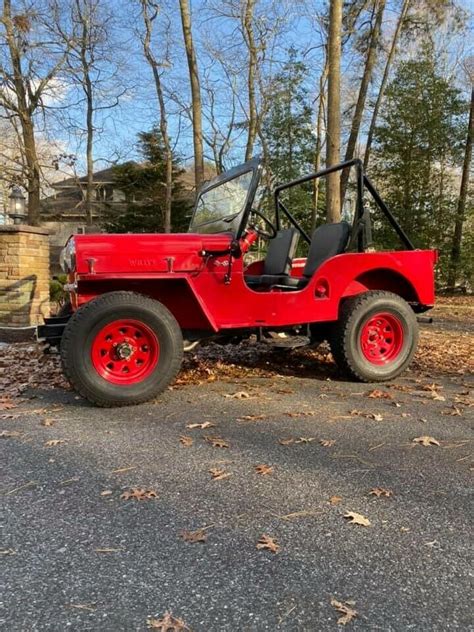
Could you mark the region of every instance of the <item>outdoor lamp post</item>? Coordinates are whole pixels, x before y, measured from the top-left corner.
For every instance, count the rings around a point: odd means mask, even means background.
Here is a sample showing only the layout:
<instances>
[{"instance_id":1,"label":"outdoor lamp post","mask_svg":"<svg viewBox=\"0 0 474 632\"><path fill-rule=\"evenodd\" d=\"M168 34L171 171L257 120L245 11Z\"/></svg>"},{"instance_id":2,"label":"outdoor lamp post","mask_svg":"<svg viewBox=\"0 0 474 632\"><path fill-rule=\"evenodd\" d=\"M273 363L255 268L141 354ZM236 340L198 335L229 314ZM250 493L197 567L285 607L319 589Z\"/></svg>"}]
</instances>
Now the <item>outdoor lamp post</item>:
<instances>
[{"instance_id":1,"label":"outdoor lamp post","mask_svg":"<svg viewBox=\"0 0 474 632\"><path fill-rule=\"evenodd\" d=\"M13 220L14 224L19 224L26 218L25 205L26 199L21 190L20 187L15 185L12 189L11 193L9 197L9 215Z\"/></svg>"}]
</instances>

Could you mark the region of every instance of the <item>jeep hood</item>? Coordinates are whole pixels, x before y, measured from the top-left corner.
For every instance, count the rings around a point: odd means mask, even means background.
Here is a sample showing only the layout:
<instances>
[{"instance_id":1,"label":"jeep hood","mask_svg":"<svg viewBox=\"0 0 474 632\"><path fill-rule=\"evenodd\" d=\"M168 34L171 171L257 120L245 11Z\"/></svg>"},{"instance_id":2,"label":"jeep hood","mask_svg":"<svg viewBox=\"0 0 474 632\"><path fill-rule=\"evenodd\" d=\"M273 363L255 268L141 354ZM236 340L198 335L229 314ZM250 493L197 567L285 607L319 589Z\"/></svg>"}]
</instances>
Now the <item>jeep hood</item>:
<instances>
[{"instance_id":1,"label":"jeep hood","mask_svg":"<svg viewBox=\"0 0 474 632\"><path fill-rule=\"evenodd\" d=\"M203 250L224 250L229 247L232 237L230 233L209 234L175 233L173 234L95 234L74 236L76 263L76 274L81 275L102 275L152 273L189 273L199 270L202 265L203 259L201 254Z\"/></svg>"}]
</instances>

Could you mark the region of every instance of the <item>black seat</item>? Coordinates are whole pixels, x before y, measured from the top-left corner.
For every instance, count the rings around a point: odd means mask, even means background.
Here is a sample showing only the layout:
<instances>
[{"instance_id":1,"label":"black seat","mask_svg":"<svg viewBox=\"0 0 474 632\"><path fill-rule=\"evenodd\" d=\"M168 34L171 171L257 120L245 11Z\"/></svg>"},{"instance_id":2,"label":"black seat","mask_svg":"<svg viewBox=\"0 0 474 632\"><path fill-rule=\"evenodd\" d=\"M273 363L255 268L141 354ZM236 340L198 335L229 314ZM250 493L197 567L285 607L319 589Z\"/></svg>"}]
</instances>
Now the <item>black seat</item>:
<instances>
[{"instance_id":1,"label":"black seat","mask_svg":"<svg viewBox=\"0 0 474 632\"><path fill-rule=\"evenodd\" d=\"M301 278L282 275L273 277L273 282L265 283L274 287L281 287L284 289L302 289L309 281L319 267L328 259L344 252L347 246L350 235L350 225L346 222L326 224L319 227L313 233L309 251L303 273Z\"/></svg>"},{"instance_id":2,"label":"black seat","mask_svg":"<svg viewBox=\"0 0 474 632\"><path fill-rule=\"evenodd\" d=\"M292 261L295 255L299 237L298 233L294 228L278 230L276 236L270 241L264 263L262 275L246 275L245 280L250 286L266 285L274 283L276 279L288 277L291 269Z\"/></svg>"}]
</instances>

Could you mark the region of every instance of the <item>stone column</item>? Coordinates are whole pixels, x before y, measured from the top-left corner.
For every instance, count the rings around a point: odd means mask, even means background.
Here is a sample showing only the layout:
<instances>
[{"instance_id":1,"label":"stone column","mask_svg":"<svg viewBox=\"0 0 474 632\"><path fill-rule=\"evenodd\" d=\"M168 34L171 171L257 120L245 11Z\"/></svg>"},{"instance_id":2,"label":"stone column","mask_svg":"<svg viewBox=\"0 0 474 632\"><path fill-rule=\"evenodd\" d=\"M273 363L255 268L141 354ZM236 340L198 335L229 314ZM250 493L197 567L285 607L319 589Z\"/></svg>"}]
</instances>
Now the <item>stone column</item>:
<instances>
[{"instance_id":1,"label":"stone column","mask_svg":"<svg viewBox=\"0 0 474 632\"><path fill-rule=\"evenodd\" d=\"M0 327L25 327L37 325L43 322L43 317L49 315L49 231L41 228L21 225L0 225Z\"/></svg>"}]
</instances>

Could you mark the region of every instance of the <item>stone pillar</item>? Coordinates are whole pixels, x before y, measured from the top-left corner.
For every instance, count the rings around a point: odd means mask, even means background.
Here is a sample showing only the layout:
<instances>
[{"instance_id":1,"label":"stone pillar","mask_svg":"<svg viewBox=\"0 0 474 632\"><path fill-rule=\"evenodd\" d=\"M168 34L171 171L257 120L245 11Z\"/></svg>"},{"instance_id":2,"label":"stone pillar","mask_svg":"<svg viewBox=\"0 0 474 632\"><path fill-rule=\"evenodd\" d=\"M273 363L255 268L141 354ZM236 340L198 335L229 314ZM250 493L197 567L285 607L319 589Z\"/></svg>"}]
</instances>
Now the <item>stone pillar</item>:
<instances>
[{"instance_id":1,"label":"stone pillar","mask_svg":"<svg viewBox=\"0 0 474 632\"><path fill-rule=\"evenodd\" d=\"M42 323L43 317L49 315L49 231L42 228L22 225L0 225L0 327L23 327L32 326Z\"/></svg>"}]
</instances>

